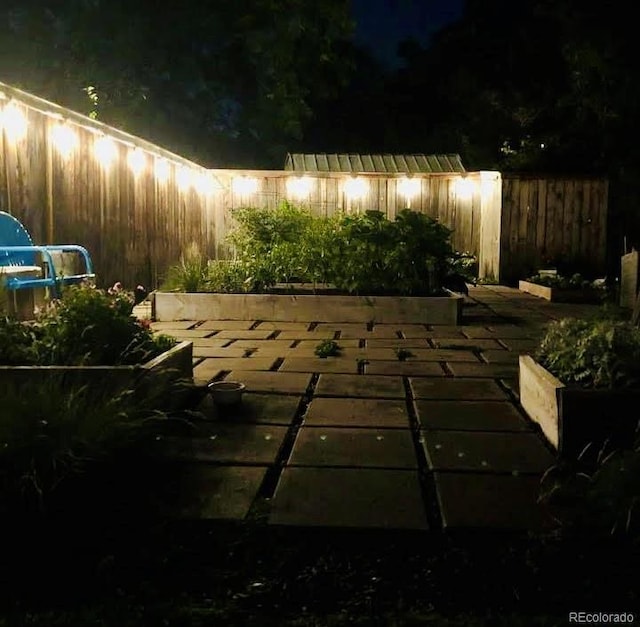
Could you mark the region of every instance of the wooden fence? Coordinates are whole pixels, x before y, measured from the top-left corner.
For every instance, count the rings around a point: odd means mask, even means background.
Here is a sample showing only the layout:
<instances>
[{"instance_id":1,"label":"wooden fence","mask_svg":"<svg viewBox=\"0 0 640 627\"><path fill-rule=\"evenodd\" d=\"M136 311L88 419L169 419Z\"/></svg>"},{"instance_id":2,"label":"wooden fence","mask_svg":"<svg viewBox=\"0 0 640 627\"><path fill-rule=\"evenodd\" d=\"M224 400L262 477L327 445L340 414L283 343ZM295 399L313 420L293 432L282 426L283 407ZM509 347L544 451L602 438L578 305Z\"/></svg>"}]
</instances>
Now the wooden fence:
<instances>
[{"instance_id":1,"label":"wooden fence","mask_svg":"<svg viewBox=\"0 0 640 627\"><path fill-rule=\"evenodd\" d=\"M139 283L154 288L159 285L166 270L192 241L208 256L222 258L230 254L225 238L232 225L232 209L242 206L274 207L286 198L325 216L338 211L382 210L390 219L404 206L429 214L453 229L452 242L457 250L471 252L479 257L480 276L501 280L521 278L517 273L546 256L588 253L593 262L603 261L606 226L607 189L605 181L560 181L502 177L498 172L412 175L418 184L414 195L406 196L399 175L366 174L354 179L348 174L314 173L300 182L301 173L286 171L209 170L145 141L0 83L0 106L2 129L0 152L0 209L11 213L24 223L36 243L74 243L86 246L92 255L101 286L120 281L129 288ZM303 199L289 186L293 179L306 188Z\"/></svg>"}]
</instances>

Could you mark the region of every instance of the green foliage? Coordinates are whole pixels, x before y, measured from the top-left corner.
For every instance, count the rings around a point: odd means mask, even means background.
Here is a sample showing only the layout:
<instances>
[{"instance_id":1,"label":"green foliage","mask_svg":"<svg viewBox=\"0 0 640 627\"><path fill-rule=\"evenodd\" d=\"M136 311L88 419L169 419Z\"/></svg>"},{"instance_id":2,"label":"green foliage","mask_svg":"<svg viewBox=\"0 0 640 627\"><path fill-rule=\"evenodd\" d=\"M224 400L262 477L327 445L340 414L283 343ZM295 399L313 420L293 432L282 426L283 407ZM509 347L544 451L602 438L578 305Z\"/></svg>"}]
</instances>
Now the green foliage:
<instances>
[{"instance_id":1,"label":"green foliage","mask_svg":"<svg viewBox=\"0 0 640 627\"><path fill-rule=\"evenodd\" d=\"M122 463L122 454L133 449L139 450L166 422L166 416L159 411L165 391L149 391L145 386L145 394L140 393L135 386L115 394L102 393L93 386L68 386L62 376L49 376L44 379L11 386L4 390L0 420L0 511L39 513L45 512L65 481L86 471L89 465L98 462Z\"/></svg>"},{"instance_id":2,"label":"green foliage","mask_svg":"<svg viewBox=\"0 0 640 627\"><path fill-rule=\"evenodd\" d=\"M161 288L164 291L202 292L207 290L207 284L208 264L207 257L203 254L195 243L191 243L181 256L179 262L168 269Z\"/></svg>"},{"instance_id":3,"label":"green foliage","mask_svg":"<svg viewBox=\"0 0 640 627\"><path fill-rule=\"evenodd\" d=\"M562 462L549 469L542 478L539 500L555 518L565 533L587 531L604 535L617 534L640 538L640 512L637 507L640 502L640 440L632 450L616 450L606 454L602 450L594 469L586 470L578 463Z\"/></svg>"},{"instance_id":4,"label":"green foliage","mask_svg":"<svg viewBox=\"0 0 640 627\"><path fill-rule=\"evenodd\" d=\"M338 343L334 340L324 339L315 347L314 354L320 358L326 358L332 356L338 356L341 352L341 348Z\"/></svg>"},{"instance_id":5,"label":"green foliage","mask_svg":"<svg viewBox=\"0 0 640 627\"><path fill-rule=\"evenodd\" d=\"M536 359L547 369L565 384L592 388L613 388L637 385L640 380L640 330L627 321L595 318L590 320L570 318L566 318L550 324L535 354Z\"/></svg>"},{"instance_id":6,"label":"green foliage","mask_svg":"<svg viewBox=\"0 0 640 627\"><path fill-rule=\"evenodd\" d=\"M553 275L546 275L536 274L526 279L526 281L548 287L564 289L586 289L593 288L592 282L586 279L579 273L575 273L571 276Z\"/></svg>"},{"instance_id":7,"label":"green foliage","mask_svg":"<svg viewBox=\"0 0 640 627\"><path fill-rule=\"evenodd\" d=\"M98 289L90 283L68 286L61 299L52 301L46 308L37 314L36 320L22 323L5 318L0 320L0 363L7 365L56 365L79 366L138 364L153 358L176 344L175 340L166 336L154 336L148 325L137 320L132 314L134 300L133 295L118 288L107 291Z\"/></svg>"},{"instance_id":8,"label":"green foliage","mask_svg":"<svg viewBox=\"0 0 640 627\"><path fill-rule=\"evenodd\" d=\"M395 353L398 360L401 361L405 361L410 358L415 356L414 355L409 349L398 347L394 349L394 353Z\"/></svg>"}]
</instances>

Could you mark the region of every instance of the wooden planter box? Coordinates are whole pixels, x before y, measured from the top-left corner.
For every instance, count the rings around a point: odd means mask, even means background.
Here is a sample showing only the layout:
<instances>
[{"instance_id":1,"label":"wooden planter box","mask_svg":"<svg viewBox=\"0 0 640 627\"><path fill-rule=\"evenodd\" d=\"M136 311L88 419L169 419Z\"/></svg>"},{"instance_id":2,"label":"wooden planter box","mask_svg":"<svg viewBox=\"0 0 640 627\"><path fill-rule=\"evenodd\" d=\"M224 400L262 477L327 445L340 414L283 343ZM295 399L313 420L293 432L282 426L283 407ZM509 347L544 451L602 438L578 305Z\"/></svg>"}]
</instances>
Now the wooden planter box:
<instances>
[{"instance_id":1,"label":"wooden planter box","mask_svg":"<svg viewBox=\"0 0 640 627\"><path fill-rule=\"evenodd\" d=\"M599 290L591 288L564 289L553 287L549 287L526 281L520 279L518 287L520 291L524 291L533 295L553 302L574 303L597 303L601 300Z\"/></svg>"},{"instance_id":2,"label":"wooden planter box","mask_svg":"<svg viewBox=\"0 0 640 627\"><path fill-rule=\"evenodd\" d=\"M174 347L141 365L101 366L0 366L0 388L54 379L64 386L91 386L101 393L116 393L137 384L136 391L143 393L152 392L161 386L166 386L178 380L193 381L193 342L180 342Z\"/></svg>"},{"instance_id":3,"label":"wooden planter box","mask_svg":"<svg viewBox=\"0 0 640 627\"><path fill-rule=\"evenodd\" d=\"M529 355L519 355L519 366L520 403L530 418L539 425L546 438L563 458L576 459L589 443L593 443L589 457L595 455L608 439L614 447L627 448L633 446L635 432L640 417L637 410L640 399L640 389L599 390L568 387L550 373Z\"/></svg>"},{"instance_id":4,"label":"wooden planter box","mask_svg":"<svg viewBox=\"0 0 640 627\"><path fill-rule=\"evenodd\" d=\"M621 307L632 309L635 305L640 283L640 273L639 252L635 250L621 257L621 270L620 293L620 298L619 303Z\"/></svg>"},{"instance_id":5,"label":"wooden planter box","mask_svg":"<svg viewBox=\"0 0 640 627\"><path fill-rule=\"evenodd\" d=\"M156 321L197 320L259 320L305 322L367 322L385 323L454 325L460 324L464 297L459 295L437 297L349 296L329 294L240 294L155 292L152 317Z\"/></svg>"}]
</instances>

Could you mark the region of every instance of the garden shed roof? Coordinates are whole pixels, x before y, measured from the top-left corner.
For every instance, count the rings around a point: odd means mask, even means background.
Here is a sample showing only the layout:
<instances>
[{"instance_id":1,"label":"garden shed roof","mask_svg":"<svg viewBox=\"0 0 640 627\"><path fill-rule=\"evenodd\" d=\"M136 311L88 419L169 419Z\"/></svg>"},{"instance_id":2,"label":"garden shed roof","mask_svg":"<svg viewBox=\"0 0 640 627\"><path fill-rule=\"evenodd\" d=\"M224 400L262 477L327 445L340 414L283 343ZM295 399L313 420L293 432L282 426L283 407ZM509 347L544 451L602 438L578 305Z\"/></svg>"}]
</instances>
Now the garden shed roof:
<instances>
[{"instance_id":1,"label":"garden shed roof","mask_svg":"<svg viewBox=\"0 0 640 627\"><path fill-rule=\"evenodd\" d=\"M463 173L465 169L458 154L429 155L421 154L398 155L390 154L342 154L328 153L311 154L289 153L286 158L284 169L288 171L310 172L389 173L448 173L452 172Z\"/></svg>"}]
</instances>

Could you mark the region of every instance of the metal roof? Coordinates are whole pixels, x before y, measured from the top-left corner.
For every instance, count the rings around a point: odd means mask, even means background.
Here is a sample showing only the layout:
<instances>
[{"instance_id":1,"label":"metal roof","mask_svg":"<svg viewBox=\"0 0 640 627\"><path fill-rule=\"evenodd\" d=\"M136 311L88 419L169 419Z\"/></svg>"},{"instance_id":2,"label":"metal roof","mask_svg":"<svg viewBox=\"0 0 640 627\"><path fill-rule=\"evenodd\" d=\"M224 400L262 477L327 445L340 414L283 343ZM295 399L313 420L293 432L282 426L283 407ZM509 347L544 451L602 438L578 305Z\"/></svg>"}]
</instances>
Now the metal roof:
<instances>
[{"instance_id":1,"label":"metal roof","mask_svg":"<svg viewBox=\"0 0 640 627\"><path fill-rule=\"evenodd\" d=\"M309 172L326 172L375 173L433 173L466 172L458 154L432 155L417 154L403 155L381 154L313 154L289 153L286 158L284 169L288 171Z\"/></svg>"}]
</instances>

